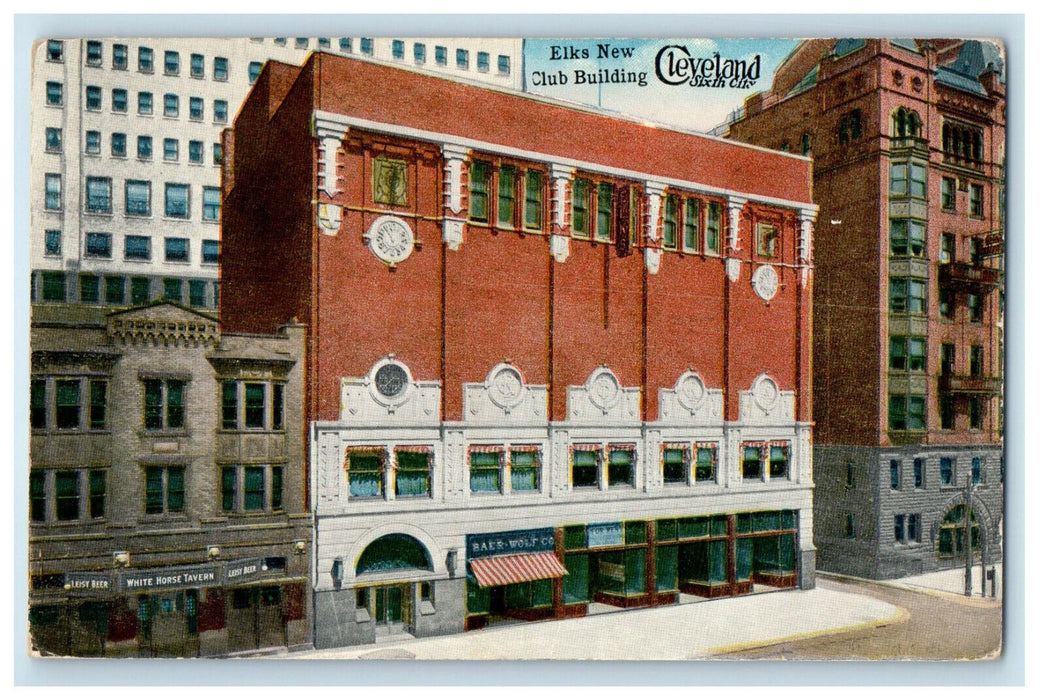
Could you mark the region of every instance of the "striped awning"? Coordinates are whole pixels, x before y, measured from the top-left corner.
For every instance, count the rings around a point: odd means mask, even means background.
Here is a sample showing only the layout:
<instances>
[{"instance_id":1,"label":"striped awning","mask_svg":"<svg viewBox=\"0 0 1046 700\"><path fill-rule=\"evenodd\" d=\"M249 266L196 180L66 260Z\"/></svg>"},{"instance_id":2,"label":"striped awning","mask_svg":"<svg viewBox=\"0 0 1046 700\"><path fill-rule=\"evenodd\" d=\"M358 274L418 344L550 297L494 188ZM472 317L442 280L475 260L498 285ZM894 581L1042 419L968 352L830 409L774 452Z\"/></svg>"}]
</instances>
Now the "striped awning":
<instances>
[{"instance_id":1,"label":"striped awning","mask_svg":"<svg viewBox=\"0 0 1046 700\"><path fill-rule=\"evenodd\" d=\"M513 555L507 555L470 560L469 564L476 580L481 587L486 587L512 584L544 579L557 578L567 575L567 571L552 552L538 552Z\"/></svg>"}]
</instances>

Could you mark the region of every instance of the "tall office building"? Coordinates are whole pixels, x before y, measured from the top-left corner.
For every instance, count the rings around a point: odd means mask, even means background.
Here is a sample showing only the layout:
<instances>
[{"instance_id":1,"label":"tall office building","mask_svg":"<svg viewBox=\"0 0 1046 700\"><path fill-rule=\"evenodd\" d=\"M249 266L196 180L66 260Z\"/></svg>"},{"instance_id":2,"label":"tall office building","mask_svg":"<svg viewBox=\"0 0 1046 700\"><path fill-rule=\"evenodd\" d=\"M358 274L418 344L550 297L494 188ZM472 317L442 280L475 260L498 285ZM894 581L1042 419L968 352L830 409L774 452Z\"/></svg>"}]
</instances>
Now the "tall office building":
<instances>
[{"instance_id":1,"label":"tall office building","mask_svg":"<svg viewBox=\"0 0 1046 700\"><path fill-rule=\"evenodd\" d=\"M119 306L141 303L163 297L200 309L217 309L219 295L221 131L230 124L266 59L300 63L312 50L348 54L502 87L521 89L522 39L341 38L137 39L54 39L40 42L35 48L32 89L30 253L33 301Z\"/></svg>"}]
</instances>

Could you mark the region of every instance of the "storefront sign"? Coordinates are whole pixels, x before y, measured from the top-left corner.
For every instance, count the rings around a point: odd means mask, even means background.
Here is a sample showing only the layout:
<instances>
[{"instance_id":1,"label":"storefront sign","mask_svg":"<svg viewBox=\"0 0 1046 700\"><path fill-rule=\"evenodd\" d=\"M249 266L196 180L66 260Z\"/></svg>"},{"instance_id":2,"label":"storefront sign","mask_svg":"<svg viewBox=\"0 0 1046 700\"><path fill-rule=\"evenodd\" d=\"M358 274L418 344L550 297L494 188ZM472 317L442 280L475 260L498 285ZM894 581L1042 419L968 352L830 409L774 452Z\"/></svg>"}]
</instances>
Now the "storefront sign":
<instances>
[{"instance_id":1,"label":"storefront sign","mask_svg":"<svg viewBox=\"0 0 1046 700\"><path fill-rule=\"evenodd\" d=\"M587 532L587 543L588 547L593 547L610 546L624 544L622 522L611 522L609 523L600 523L588 525Z\"/></svg>"},{"instance_id":2,"label":"storefront sign","mask_svg":"<svg viewBox=\"0 0 1046 700\"><path fill-rule=\"evenodd\" d=\"M119 590L124 591L134 591L182 587L213 586L219 584L219 571L217 567L212 565L205 566L175 567L153 570L119 572Z\"/></svg>"},{"instance_id":3,"label":"storefront sign","mask_svg":"<svg viewBox=\"0 0 1046 700\"><path fill-rule=\"evenodd\" d=\"M540 529L480 534L467 536L467 558L471 559L506 554L511 554L531 552L552 551L554 547L554 532L552 527Z\"/></svg>"},{"instance_id":4,"label":"storefront sign","mask_svg":"<svg viewBox=\"0 0 1046 700\"><path fill-rule=\"evenodd\" d=\"M64 584L64 589L71 593L107 593L111 591L113 587L112 576L107 573L88 572L84 573L74 573L65 573Z\"/></svg>"},{"instance_id":5,"label":"storefront sign","mask_svg":"<svg viewBox=\"0 0 1046 700\"><path fill-rule=\"evenodd\" d=\"M227 584L233 585L258 579L270 573L264 559L258 558L253 559L246 559L225 563L223 580Z\"/></svg>"}]
</instances>

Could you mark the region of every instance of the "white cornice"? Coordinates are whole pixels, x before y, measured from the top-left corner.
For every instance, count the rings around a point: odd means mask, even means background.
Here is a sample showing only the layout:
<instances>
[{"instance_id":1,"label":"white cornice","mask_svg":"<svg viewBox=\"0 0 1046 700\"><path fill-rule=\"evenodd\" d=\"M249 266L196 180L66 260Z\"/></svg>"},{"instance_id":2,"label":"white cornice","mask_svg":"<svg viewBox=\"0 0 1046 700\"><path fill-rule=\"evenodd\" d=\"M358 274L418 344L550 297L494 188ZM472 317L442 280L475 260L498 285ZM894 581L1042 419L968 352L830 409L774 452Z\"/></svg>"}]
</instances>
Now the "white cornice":
<instances>
[{"instance_id":1,"label":"white cornice","mask_svg":"<svg viewBox=\"0 0 1046 700\"><path fill-rule=\"evenodd\" d=\"M449 145L536 162L551 163L589 172L609 175L642 182L653 181L700 194L722 197L740 197L750 201L777 207L798 210L817 210L818 206L812 203L789 200L712 186L698 182L666 177L656 174L613 167L593 162L562 157L449 134L430 131L354 117L316 109L313 115L316 130L327 129L343 133L353 128L405 137L442 145Z\"/></svg>"}]
</instances>

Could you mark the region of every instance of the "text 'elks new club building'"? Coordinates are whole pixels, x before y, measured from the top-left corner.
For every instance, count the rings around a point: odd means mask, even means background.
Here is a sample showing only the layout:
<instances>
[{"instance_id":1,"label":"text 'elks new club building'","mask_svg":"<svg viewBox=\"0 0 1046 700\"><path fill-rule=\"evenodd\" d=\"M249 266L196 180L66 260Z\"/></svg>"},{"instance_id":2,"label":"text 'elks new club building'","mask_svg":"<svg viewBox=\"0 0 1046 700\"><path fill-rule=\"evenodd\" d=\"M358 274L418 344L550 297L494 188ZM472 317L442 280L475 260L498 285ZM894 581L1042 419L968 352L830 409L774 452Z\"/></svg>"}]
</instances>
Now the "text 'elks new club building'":
<instances>
[{"instance_id":1,"label":"text 'elks new club building'","mask_svg":"<svg viewBox=\"0 0 1046 700\"><path fill-rule=\"evenodd\" d=\"M536 619L586 615L593 606L632 607L674 603L682 596L739 595L760 587L813 586L811 431L812 200L810 159L623 120L538 98L481 88L348 58L316 53L300 67L268 63L225 138L222 324L231 332L270 333L293 317L306 326L305 414L310 433L310 497L315 513L314 644L323 647L366 642L393 631L427 635L474 629L505 618Z\"/></svg>"}]
</instances>

